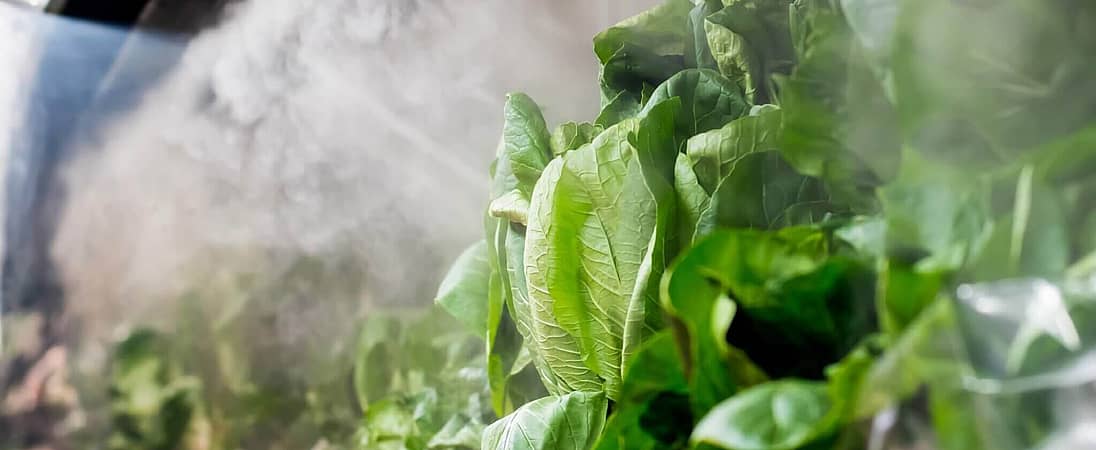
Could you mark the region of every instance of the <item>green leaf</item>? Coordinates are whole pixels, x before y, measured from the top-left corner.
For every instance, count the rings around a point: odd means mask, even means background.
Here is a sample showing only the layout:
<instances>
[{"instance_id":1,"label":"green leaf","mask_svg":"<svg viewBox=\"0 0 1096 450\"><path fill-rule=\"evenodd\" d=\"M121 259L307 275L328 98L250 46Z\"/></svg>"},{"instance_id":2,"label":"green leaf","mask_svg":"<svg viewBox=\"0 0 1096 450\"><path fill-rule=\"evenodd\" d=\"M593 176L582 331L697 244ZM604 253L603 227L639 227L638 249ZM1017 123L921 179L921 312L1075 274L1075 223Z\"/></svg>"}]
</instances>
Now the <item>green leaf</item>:
<instances>
[{"instance_id":1,"label":"green leaf","mask_svg":"<svg viewBox=\"0 0 1096 450\"><path fill-rule=\"evenodd\" d=\"M594 39L594 51L602 66L600 76L603 106L621 94L637 105L640 100L644 85L656 86L685 67L686 40L691 36L688 27L688 15L693 6L690 0L668 0L661 5L621 22L598 34Z\"/></svg>"},{"instance_id":2,"label":"green leaf","mask_svg":"<svg viewBox=\"0 0 1096 450\"><path fill-rule=\"evenodd\" d=\"M679 98L671 98L654 103L650 103L641 114L638 128L628 135L628 142L635 150L649 186L652 182L658 181L668 189L674 177L674 166L679 153L675 139L675 119L682 114L682 104ZM651 191L656 187L650 186Z\"/></svg>"},{"instance_id":3,"label":"green leaf","mask_svg":"<svg viewBox=\"0 0 1096 450\"><path fill-rule=\"evenodd\" d=\"M534 192L527 237L525 264L533 316L532 335L537 355L545 360L543 366L556 373L566 387L561 391L590 390L591 383L601 389L602 382L610 398L615 398L622 373L622 360L646 333L643 326L634 331L633 324L647 324L648 302L644 287L645 279L657 279L658 274L649 272L649 252L657 243L652 241L659 220L655 197L647 185L639 156L627 140L639 123L627 121L611 127L596 138L590 145L569 153L551 164Z\"/></svg>"},{"instance_id":4,"label":"green leaf","mask_svg":"<svg viewBox=\"0 0 1096 450\"><path fill-rule=\"evenodd\" d=\"M710 130L719 128L736 118L748 113L749 106L744 99L741 89L733 82L716 71L708 69L689 69L677 73L656 88L643 110L646 111L665 100L675 97L680 97L682 106L681 113L677 116L675 128L678 141L682 145L690 137Z\"/></svg>"},{"instance_id":5,"label":"green leaf","mask_svg":"<svg viewBox=\"0 0 1096 450\"><path fill-rule=\"evenodd\" d=\"M412 412L393 400L385 400L374 404L366 413L364 419L365 426L368 431L368 439L373 442L397 440L407 443L409 440L413 441L419 434Z\"/></svg>"},{"instance_id":6,"label":"green leaf","mask_svg":"<svg viewBox=\"0 0 1096 450\"><path fill-rule=\"evenodd\" d=\"M687 19L687 28L691 34L686 38L685 61L687 67L694 68L717 69L718 67L709 47L705 26L707 17L723 8L722 2L718 0L705 0L698 3L689 13Z\"/></svg>"},{"instance_id":7,"label":"green leaf","mask_svg":"<svg viewBox=\"0 0 1096 450\"><path fill-rule=\"evenodd\" d=\"M694 400L694 411L703 412L744 385L749 385L762 378L754 365L773 377L796 376L820 378L824 367L848 353L862 338L874 331L872 272L860 262L837 256L829 256L827 235L819 231L801 227L791 227L775 232L746 230L718 231L700 241L673 266L664 280L663 305L680 325L674 328L686 354Z\"/></svg>"},{"instance_id":8,"label":"green leaf","mask_svg":"<svg viewBox=\"0 0 1096 450\"><path fill-rule=\"evenodd\" d=\"M673 337L667 330L653 336L641 346L628 363L619 399L600 439L594 449L607 450L677 448L684 444L693 425L693 419L688 400L688 384Z\"/></svg>"},{"instance_id":9,"label":"green leaf","mask_svg":"<svg viewBox=\"0 0 1096 450\"><path fill-rule=\"evenodd\" d=\"M401 328L399 323L386 317L371 317L363 323L357 344L353 379L355 391L359 406L363 411L367 410L372 402L384 397L388 390L395 374L400 368L399 361L395 360L387 341L397 340L401 332Z\"/></svg>"},{"instance_id":10,"label":"green leaf","mask_svg":"<svg viewBox=\"0 0 1096 450\"><path fill-rule=\"evenodd\" d=\"M754 104L756 95L755 85L748 66L746 44L743 38L724 27L706 20L704 24L709 49L720 73L737 84L743 93L745 99Z\"/></svg>"},{"instance_id":11,"label":"green leaf","mask_svg":"<svg viewBox=\"0 0 1096 450\"><path fill-rule=\"evenodd\" d=\"M549 245L546 233L552 229L541 228L545 224L553 223L552 217L542 218L542 210L550 211L555 200L555 190L563 174L564 159L556 159L550 163L534 191L529 227L526 231L526 248L523 265L529 294L525 302L515 305L522 331L548 392L555 395L581 390L595 391L601 389L601 380L583 361L580 347L576 338L561 328L556 317L553 297L548 290L550 274L546 271L555 267L554 263L546 260L538 264L537 257L544 258ZM617 131L611 128L602 134Z\"/></svg>"},{"instance_id":12,"label":"green leaf","mask_svg":"<svg viewBox=\"0 0 1096 450\"><path fill-rule=\"evenodd\" d=\"M791 380L770 382L743 391L718 405L697 424L691 439L695 444L705 444L728 450L794 450L830 432L832 427L829 415L831 404L825 384Z\"/></svg>"},{"instance_id":13,"label":"green leaf","mask_svg":"<svg viewBox=\"0 0 1096 450\"><path fill-rule=\"evenodd\" d=\"M939 293L944 289L947 278L945 272L928 270L917 270L914 263L895 258L890 258L883 262L879 276L878 293L880 324L883 330L894 337L900 334L921 314L923 310L935 301Z\"/></svg>"},{"instance_id":14,"label":"green leaf","mask_svg":"<svg viewBox=\"0 0 1096 450\"><path fill-rule=\"evenodd\" d=\"M488 377L492 395L492 404L497 415L505 415L530 397L540 393L543 388L523 382L515 385L511 382L518 356L524 347L522 326L528 321L528 317L521 315L527 299L523 265L524 253L524 231L521 225L512 223L508 220L488 217L485 224L487 231L487 244L491 273L488 296L487 321L487 337ZM496 181L502 176L501 169L505 169L507 165L498 165L495 173Z\"/></svg>"},{"instance_id":15,"label":"green leaf","mask_svg":"<svg viewBox=\"0 0 1096 450\"><path fill-rule=\"evenodd\" d=\"M800 174L787 164L776 150L745 154L736 161L731 172L722 178L712 194L708 209L702 215L711 216L712 223L721 227L773 229L785 226L817 223L835 208L829 204L829 195L820 180Z\"/></svg>"},{"instance_id":16,"label":"green leaf","mask_svg":"<svg viewBox=\"0 0 1096 450\"><path fill-rule=\"evenodd\" d=\"M640 100L625 92L621 92L610 99L603 107L595 121L595 126L603 128L608 128L620 122L634 117L639 113L642 108L642 104Z\"/></svg>"},{"instance_id":17,"label":"green leaf","mask_svg":"<svg viewBox=\"0 0 1096 450\"><path fill-rule=\"evenodd\" d=\"M115 429L111 437L111 448L123 449L129 448L169 449L182 445L193 427L202 422L200 396L202 385L198 379L185 373L176 361L171 359L171 346L170 337L148 329L140 329L133 332L114 347L110 378L110 413Z\"/></svg>"},{"instance_id":18,"label":"green leaf","mask_svg":"<svg viewBox=\"0 0 1096 450\"><path fill-rule=\"evenodd\" d=\"M482 450L586 450L590 448L601 433L604 425L608 402L604 394L578 391L563 395L543 398L527 404L511 414L490 425L484 430Z\"/></svg>"},{"instance_id":19,"label":"green leaf","mask_svg":"<svg viewBox=\"0 0 1096 450\"><path fill-rule=\"evenodd\" d=\"M462 414L453 416L441 429L431 437L426 446L427 450L459 449L478 450L481 445L481 435L485 426L477 420L468 417Z\"/></svg>"},{"instance_id":20,"label":"green leaf","mask_svg":"<svg viewBox=\"0 0 1096 450\"><path fill-rule=\"evenodd\" d=\"M679 153L675 165L674 187L677 209L677 233L676 240L680 248L688 248L692 243L699 229L708 229L713 225L701 223L703 212L708 209L708 205L710 201L710 196L699 183L693 168L695 164L687 153Z\"/></svg>"},{"instance_id":21,"label":"green leaf","mask_svg":"<svg viewBox=\"0 0 1096 450\"><path fill-rule=\"evenodd\" d=\"M889 101L886 89L873 68L858 48L847 23L837 9L819 2L797 2L793 10L793 31L801 34L795 39L799 63L789 77L779 77L780 102L784 112L784 144L781 149L787 161L800 172L825 179L830 192L859 213L872 213L876 208L873 191L881 183L892 178L898 166L901 146L901 136L897 127L897 111Z\"/></svg>"},{"instance_id":22,"label":"green leaf","mask_svg":"<svg viewBox=\"0 0 1096 450\"><path fill-rule=\"evenodd\" d=\"M552 133L551 142L552 152L554 156L562 155L568 151L576 149L592 141L603 130L600 126L586 122L577 123L575 122L567 122L562 124Z\"/></svg>"},{"instance_id":23,"label":"green leaf","mask_svg":"<svg viewBox=\"0 0 1096 450\"><path fill-rule=\"evenodd\" d=\"M757 234L746 232L717 232L699 242L670 268L663 280L662 293L663 306L675 319L674 333L681 343L690 384L694 412L701 414L742 387L764 380L765 376L740 351L728 345L724 337L735 316L734 303L723 295L731 286L725 277L733 277L740 264L758 260L757 264L773 264L771 256L762 255L760 250L754 250L758 255L749 255L753 243L773 242ZM789 256L778 261L775 267L787 270L809 270L815 263L802 259L793 259ZM746 295L745 290L735 290L736 295Z\"/></svg>"},{"instance_id":24,"label":"green leaf","mask_svg":"<svg viewBox=\"0 0 1096 450\"><path fill-rule=\"evenodd\" d=\"M675 231L676 206L673 185L675 157L679 155L674 139L674 127L675 117L680 114L681 102L675 98L653 105L641 118L638 129L629 135L629 142L633 146L643 177L643 184L655 204L655 223L645 253L639 267L629 304L629 308L623 336L624 347L621 353L621 363L628 361L637 347L652 330L660 329L664 325L659 299L659 291L661 276L678 251L677 242L672 241Z\"/></svg>"},{"instance_id":25,"label":"green leaf","mask_svg":"<svg viewBox=\"0 0 1096 450\"><path fill-rule=\"evenodd\" d=\"M865 389L865 381L869 372L876 360L877 355L885 349L886 339L879 335L870 335L863 340L851 351L840 360L824 369L832 404L831 413L834 419L842 423L853 423L857 421L856 413Z\"/></svg>"},{"instance_id":26,"label":"green leaf","mask_svg":"<svg viewBox=\"0 0 1096 450\"><path fill-rule=\"evenodd\" d=\"M778 149L781 141L781 111L775 107L761 109L758 114L736 119L721 128L696 135L687 141L686 152L693 163L692 167L698 181L709 195L714 192L719 182L733 170L737 162L744 156L751 153Z\"/></svg>"},{"instance_id":27,"label":"green leaf","mask_svg":"<svg viewBox=\"0 0 1096 450\"><path fill-rule=\"evenodd\" d=\"M850 246L857 254L879 258L883 257L885 253L885 244L886 223L881 217L857 217L834 231L834 236Z\"/></svg>"},{"instance_id":28,"label":"green leaf","mask_svg":"<svg viewBox=\"0 0 1096 450\"><path fill-rule=\"evenodd\" d=\"M505 121L503 127L500 157L507 160L511 171L516 179L516 188L528 196L544 168L552 157L551 138L540 109L532 99L522 93L510 93L504 108Z\"/></svg>"},{"instance_id":29,"label":"green leaf","mask_svg":"<svg viewBox=\"0 0 1096 450\"><path fill-rule=\"evenodd\" d=\"M708 40L717 61L723 62L719 65L720 71L730 78L741 82L746 98L755 104L774 103L777 97L772 81L773 74L788 74L796 60L789 30L788 13L791 1L785 0L736 0L721 10L707 17Z\"/></svg>"},{"instance_id":30,"label":"green leaf","mask_svg":"<svg viewBox=\"0 0 1096 450\"><path fill-rule=\"evenodd\" d=\"M899 177L879 191L887 222L888 248L898 250L909 249L927 252L926 258L918 263L919 267L929 270L955 270L960 268L982 249L993 230L990 208L990 185L987 180L948 166L928 162L911 152L906 152Z\"/></svg>"},{"instance_id":31,"label":"green leaf","mask_svg":"<svg viewBox=\"0 0 1096 450\"><path fill-rule=\"evenodd\" d=\"M529 347L522 342L530 334L524 329L529 321L524 266L524 223L528 221L528 202L533 189L547 163L552 157L551 140L538 107L528 97L521 94L512 94L508 99L505 109L506 120L496 159L491 171L492 185L488 216L485 222L486 240L490 271L486 320L487 368L493 408L498 416L505 415L527 400L529 395L538 395L542 389L527 382L511 383L515 370L515 363L523 348Z\"/></svg>"},{"instance_id":32,"label":"green leaf","mask_svg":"<svg viewBox=\"0 0 1096 450\"><path fill-rule=\"evenodd\" d=\"M529 199L520 191L515 189L495 199L489 205L488 210L489 216L505 219L509 222L518 223L525 225L528 219Z\"/></svg>"},{"instance_id":33,"label":"green leaf","mask_svg":"<svg viewBox=\"0 0 1096 450\"><path fill-rule=\"evenodd\" d=\"M486 338L489 281L491 270L488 260L487 245L485 241L480 241L466 249L452 265L449 272L441 282L435 302L460 321L470 332Z\"/></svg>"}]
</instances>

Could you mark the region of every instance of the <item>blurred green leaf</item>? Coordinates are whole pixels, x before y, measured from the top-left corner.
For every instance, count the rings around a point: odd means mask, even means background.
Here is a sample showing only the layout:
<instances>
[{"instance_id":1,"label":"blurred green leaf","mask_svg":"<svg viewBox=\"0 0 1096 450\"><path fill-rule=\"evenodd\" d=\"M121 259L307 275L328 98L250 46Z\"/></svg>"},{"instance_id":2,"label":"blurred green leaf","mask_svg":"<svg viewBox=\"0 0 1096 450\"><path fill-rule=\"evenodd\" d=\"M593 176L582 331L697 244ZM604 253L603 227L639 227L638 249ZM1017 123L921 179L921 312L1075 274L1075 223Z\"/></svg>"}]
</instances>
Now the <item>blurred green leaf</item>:
<instances>
[{"instance_id":1,"label":"blurred green leaf","mask_svg":"<svg viewBox=\"0 0 1096 450\"><path fill-rule=\"evenodd\" d=\"M488 426L483 433L483 450L585 450L591 447L603 429L608 402L604 394L577 391L568 394L543 398L527 404L511 414Z\"/></svg>"}]
</instances>

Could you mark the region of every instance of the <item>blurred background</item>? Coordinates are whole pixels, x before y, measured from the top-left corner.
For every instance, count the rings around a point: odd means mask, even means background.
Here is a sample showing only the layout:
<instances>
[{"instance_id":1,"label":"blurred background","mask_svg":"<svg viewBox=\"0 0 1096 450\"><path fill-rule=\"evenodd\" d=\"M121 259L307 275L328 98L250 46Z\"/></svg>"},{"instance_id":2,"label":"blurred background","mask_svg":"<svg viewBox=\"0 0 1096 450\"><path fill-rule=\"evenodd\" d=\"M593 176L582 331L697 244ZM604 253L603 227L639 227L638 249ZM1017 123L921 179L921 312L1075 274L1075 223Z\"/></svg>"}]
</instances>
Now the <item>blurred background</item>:
<instances>
[{"instance_id":1,"label":"blurred background","mask_svg":"<svg viewBox=\"0 0 1096 450\"><path fill-rule=\"evenodd\" d=\"M294 0L4 0L0 2L0 168L3 175L3 271L0 295L3 355L0 359L0 448L117 448L107 437L111 426L96 412L108 407L104 377L113 344L134 340L136 328L192 337L186 354L212 361L221 375L232 360L250 375L277 372L276 379L255 381L278 389L286 401L316 402L314 385L342 386L360 323L378 309L388 312L430 304L445 267L478 235L489 168L501 126L501 108L507 92L522 90L541 103L549 123L594 117L598 109L597 66L589 38L605 27L654 4L655 0L580 0L331 0L319 3ZM267 439L241 438L248 448L303 448L299 442L320 442L324 428L282 426L298 419L274 415L263 423ZM272 409L302 410L288 402Z\"/></svg>"}]
</instances>

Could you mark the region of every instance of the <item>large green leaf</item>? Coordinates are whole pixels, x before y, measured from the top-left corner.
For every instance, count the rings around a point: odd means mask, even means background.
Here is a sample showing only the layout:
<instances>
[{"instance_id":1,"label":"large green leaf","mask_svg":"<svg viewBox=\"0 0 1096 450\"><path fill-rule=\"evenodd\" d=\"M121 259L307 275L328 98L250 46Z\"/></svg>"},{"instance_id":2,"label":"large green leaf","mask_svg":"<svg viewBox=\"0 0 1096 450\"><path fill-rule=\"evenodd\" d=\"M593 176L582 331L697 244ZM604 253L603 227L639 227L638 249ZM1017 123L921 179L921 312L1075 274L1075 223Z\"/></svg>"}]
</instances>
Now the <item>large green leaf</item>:
<instances>
[{"instance_id":1,"label":"large green leaf","mask_svg":"<svg viewBox=\"0 0 1096 450\"><path fill-rule=\"evenodd\" d=\"M779 78L781 108L785 111L782 152L789 163L802 173L823 178L831 192L858 212L871 213L877 208L872 193L880 183L893 177L898 165L901 143L895 107L889 102L885 86L876 71L858 47L850 29L839 11L825 2L797 2L793 12L793 30L801 35L795 38L799 63L790 76Z\"/></svg>"},{"instance_id":2,"label":"large green leaf","mask_svg":"<svg viewBox=\"0 0 1096 450\"><path fill-rule=\"evenodd\" d=\"M505 119L499 157L508 161L509 169L517 181L516 186L526 197L530 194L541 172L552 157L551 137L540 109L529 96L519 93L513 93L508 96L504 109Z\"/></svg>"},{"instance_id":3,"label":"large green leaf","mask_svg":"<svg viewBox=\"0 0 1096 450\"><path fill-rule=\"evenodd\" d=\"M694 410L702 413L743 386L763 379L754 365L773 377L796 376L821 378L825 366L842 357L866 335L874 331L873 282L870 271L862 263L839 256L829 256L828 239L822 231L792 227L775 232L746 230L718 231L700 241L675 264L664 280L663 293L664 306L680 325L674 329L682 343L693 393Z\"/></svg>"},{"instance_id":4,"label":"large green leaf","mask_svg":"<svg viewBox=\"0 0 1096 450\"><path fill-rule=\"evenodd\" d=\"M510 396L510 377L514 370L514 365L523 346L523 340L516 322L514 303L514 291L521 291L521 284L514 285L511 278L513 271L511 262L515 255L520 259L522 249L509 247L514 226L506 219L488 217L486 223L488 236L487 245L491 270L489 284L486 329L488 377L492 395L492 405L497 415L504 415L518 406Z\"/></svg>"},{"instance_id":5,"label":"large green leaf","mask_svg":"<svg viewBox=\"0 0 1096 450\"><path fill-rule=\"evenodd\" d=\"M579 390L595 391L601 389L601 381L593 371L584 364L578 340L560 326L556 317L553 297L548 290L550 273L554 266L548 261L538 262L536 258L546 258L548 244L546 234L551 229L552 217L542 218L543 211L552 211L556 186L563 175L564 159L556 159L549 164L534 191L523 264L528 294L526 305L516 305L517 319L545 385L553 396Z\"/></svg>"},{"instance_id":6,"label":"large green leaf","mask_svg":"<svg viewBox=\"0 0 1096 450\"><path fill-rule=\"evenodd\" d=\"M633 146L643 177L643 184L655 203L655 216L654 227L638 271L632 292L623 337L624 347L621 352L621 363L628 361L637 347L650 332L663 326L663 319L659 299L659 291L661 276L678 252L679 243L673 240L676 230L675 218L677 207L673 184L676 158L678 154L674 134L675 117L680 114L681 104L679 99L673 98L653 106L642 115L638 129L629 135L629 142Z\"/></svg>"},{"instance_id":7,"label":"large green leaf","mask_svg":"<svg viewBox=\"0 0 1096 450\"><path fill-rule=\"evenodd\" d=\"M689 69L677 73L656 88L645 106L645 111L670 98L680 97L682 105L681 113L677 116L675 127L679 145L683 145L688 138L704 132L722 127L732 120L748 113L749 107L739 86L716 71L709 69Z\"/></svg>"},{"instance_id":8,"label":"large green leaf","mask_svg":"<svg viewBox=\"0 0 1096 450\"><path fill-rule=\"evenodd\" d=\"M698 229L709 229L713 225L701 223L702 215L707 208L711 197L700 184L694 171L694 164L690 156L686 153L680 153L675 164L674 188L676 201L677 232L675 240L681 248L688 248L693 241Z\"/></svg>"},{"instance_id":9,"label":"large green leaf","mask_svg":"<svg viewBox=\"0 0 1096 450\"><path fill-rule=\"evenodd\" d=\"M723 8L722 0L705 0L696 2L696 6L689 12L687 19L687 27L689 34L685 41L686 47L684 55L686 66L692 68L719 69L711 51L705 27L707 17Z\"/></svg>"},{"instance_id":10,"label":"large green leaf","mask_svg":"<svg viewBox=\"0 0 1096 450\"><path fill-rule=\"evenodd\" d=\"M861 262L840 256L829 256L828 237L821 231L803 227L788 227L775 232L761 233L749 231L736 232L723 239L724 251L734 256L725 256L720 271L706 271L736 300L738 310L727 334L728 342L742 349L763 369L772 376L794 376L819 377L825 365L840 358L858 343L863 336L874 330L872 307L874 303L873 279L869 269Z\"/></svg>"},{"instance_id":11,"label":"large green leaf","mask_svg":"<svg viewBox=\"0 0 1096 450\"><path fill-rule=\"evenodd\" d=\"M527 404L511 414L490 425L484 430L482 450L587 450L593 445L603 428L607 411L608 401L604 394L578 391L563 395L543 398Z\"/></svg>"},{"instance_id":12,"label":"large green leaf","mask_svg":"<svg viewBox=\"0 0 1096 450\"><path fill-rule=\"evenodd\" d=\"M712 278L734 266L742 254L733 246L751 239L730 232L719 232L699 242L671 267L663 281L662 298L664 308L675 317L674 333L682 344L683 356L690 385L694 412L702 414L741 387L763 380L765 376L738 350L727 346L725 336L735 314L735 305L724 295L727 285Z\"/></svg>"},{"instance_id":13,"label":"large green leaf","mask_svg":"<svg viewBox=\"0 0 1096 450\"><path fill-rule=\"evenodd\" d=\"M708 16L706 27L709 44L722 73L735 80L740 80L747 98L756 105L773 102L778 98L772 80L774 74L788 74L796 61L789 28L789 6L791 2L787 0L735 0L723 9Z\"/></svg>"},{"instance_id":14,"label":"large green leaf","mask_svg":"<svg viewBox=\"0 0 1096 450\"><path fill-rule=\"evenodd\" d=\"M749 51L743 38L732 31L722 26L706 20L704 24L708 47L717 68L723 75L737 84L742 91L746 100L752 103L755 101L756 93L755 85L749 68L748 55Z\"/></svg>"},{"instance_id":15,"label":"large green leaf","mask_svg":"<svg viewBox=\"0 0 1096 450\"><path fill-rule=\"evenodd\" d=\"M487 313L491 267L488 261L488 250L486 242L481 241L467 248L453 264L440 285L435 301L439 305L464 325L471 332L484 338L487 333Z\"/></svg>"},{"instance_id":16,"label":"large green leaf","mask_svg":"<svg viewBox=\"0 0 1096 450\"><path fill-rule=\"evenodd\" d=\"M831 401L825 384L800 381L775 381L750 388L719 404L698 423L692 435L692 441L728 450L794 450L833 431L833 423L830 415Z\"/></svg>"},{"instance_id":17,"label":"large green leaf","mask_svg":"<svg viewBox=\"0 0 1096 450\"><path fill-rule=\"evenodd\" d=\"M720 181L732 171L740 158L751 153L778 149L781 142L781 111L775 107L769 106L758 109L757 114L736 119L721 128L702 133L692 137L687 142L686 151L692 164L692 168L698 181L709 195L713 193Z\"/></svg>"},{"instance_id":18,"label":"large green leaf","mask_svg":"<svg viewBox=\"0 0 1096 450\"><path fill-rule=\"evenodd\" d=\"M531 333L539 357L545 360L544 366L560 378L566 390L589 390L590 382L603 387L611 398L615 397L623 370L622 362L629 349L637 345L644 334L643 329L628 333L634 323L645 324L647 297L638 286L651 276L644 268L658 221L655 197L647 186L640 160L627 138L640 123L631 119L611 127L596 138L590 145L571 152L551 164L534 192L527 237L525 261L530 300L533 306Z\"/></svg>"},{"instance_id":19,"label":"large green leaf","mask_svg":"<svg viewBox=\"0 0 1096 450\"><path fill-rule=\"evenodd\" d=\"M644 86L657 86L685 67L686 40L690 38L688 26L688 15L693 6L690 0L668 0L663 4L621 22L598 34L594 39L594 51L602 66L600 77L603 107L616 97L618 102L639 105Z\"/></svg>"},{"instance_id":20,"label":"large green leaf","mask_svg":"<svg viewBox=\"0 0 1096 450\"><path fill-rule=\"evenodd\" d=\"M535 366L528 366L529 359L540 362L537 358L522 359L522 353L528 354L536 351L536 347L526 340L529 333L526 328L530 320L528 295L524 267L525 232L522 226L503 219L488 219L493 228L489 230L488 249L491 253L492 276L488 299L487 324L488 374L492 395L492 404L497 415L505 415L524 403L541 396L553 386L544 386L533 377L528 376Z\"/></svg>"},{"instance_id":21,"label":"large green leaf","mask_svg":"<svg viewBox=\"0 0 1096 450\"><path fill-rule=\"evenodd\" d=\"M721 227L774 229L789 225L813 224L820 221L835 208L830 204L828 193L820 180L812 177L801 175L786 163L781 155L776 150L745 154L735 162L732 171L722 178L713 193L707 208L701 215L708 218L705 222Z\"/></svg>"},{"instance_id":22,"label":"large green leaf","mask_svg":"<svg viewBox=\"0 0 1096 450\"><path fill-rule=\"evenodd\" d=\"M538 351L537 347L528 341L531 311L524 265L525 231L512 224L506 233L505 244L505 259L504 263L510 288L510 301L507 306L514 328L521 337L522 345L515 359L510 365L508 374L499 373L499 377L506 378L506 403L504 411L511 411L522 404L540 397L548 393L536 374L544 372L543 367L537 366L542 360L532 356ZM527 356L523 358L522 352Z\"/></svg>"},{"instance_id":23,"label":"large green leaf","mask_svg":"<svg viewBox=\"0 0 1096 450\"><path fill-rule=\"evenodd\" d=\"M539 108L529 97L523 94L510 94L504 108L505 121L496 159L491 171L492 183L488 215L485 222L487 259L490 267L486 313L487 368L492 395L492 404L497 415L505 415L527 400L526 395L538 395L541 390L538 386L514 386L511 382L512 375L520 373L522 368L515 366L519 354L525 346L520 328L523 323L514 304L526 298L523 264L524 246L524 225L528 221L529 201L534 187L544 169L553 156L552 140Z\"/></svg>"}]
</instances>

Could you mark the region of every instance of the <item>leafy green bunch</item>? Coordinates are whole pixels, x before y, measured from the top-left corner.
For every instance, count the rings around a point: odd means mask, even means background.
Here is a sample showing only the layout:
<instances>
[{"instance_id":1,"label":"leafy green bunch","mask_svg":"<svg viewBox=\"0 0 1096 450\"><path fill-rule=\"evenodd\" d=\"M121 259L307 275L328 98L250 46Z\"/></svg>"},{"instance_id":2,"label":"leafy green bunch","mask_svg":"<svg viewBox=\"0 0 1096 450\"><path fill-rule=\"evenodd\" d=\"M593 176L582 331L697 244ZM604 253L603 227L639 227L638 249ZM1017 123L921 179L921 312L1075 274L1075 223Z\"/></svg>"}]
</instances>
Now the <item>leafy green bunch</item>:
<instances>
[{"instance_id":1,"label":"leafy green bunch","mask_svg":"<svg viewBox=\"0 0 1096 450\"><path fill-rule=\"evenodd\" d=\"M349 449L411 450L416 449L442 450L478 448L483 427L493 419L489 402L481 341L465 332L443 311L434 309L419 317L396 317L376 314L363 322L358 344L353 379L355 391L363 416Z\"/></svg>"},{"instance_id":2,"label":"leafy green bunch","mask_svg":"<svg viewBox=\"0 0 1096 450\"><path fill-rule=\"evenodd\" d=\"M420 315L374 314L362 322L351 372L336 371L338 386L328 385L323 378L314 380L307 393L298 394L290 383L259 385L264 379L254 374L234 380L238 386L226 386L225 374L210 373L210 369L228 370L226 359L210 357L187 341L195 336L142 329L135 330L113 348L109 393L111 427L109 449L183 450L253 448L309 448L335 450L448 450L478 448L485 423L492 421L481 340L464 332L446 313L436 309ZM361 414L349 415L338 400L357 404ZM213 335L206 344L230 344L223 335ZM268 431L278 425L282 430Z\"/></svg>"},{"instance_id":3,"label":"leafy green bunch","mask_svg":"<svg viewBox=\"0 0 1096 450\"><path fill-rule=\"evenodd\" d=\"M888 405L917 400L924 405L941 448L988 449L959 380L975 372L964 349L966 330L950 295L959 284L1023 276L1063 279L1091 273L1096 234L1096 69L1085 57L1096 53L1096 7L1079 1L823 0L670 0L596 35L593 48L600 63L601 113L591 122L567 122L550 130L534 100L520 93L508 96L485 222L486 237L459 257L440 289L437 303L485 340L492 410L500 418L482 434L483 449L649 449L699 447L739 450L863 448L865 422Z\"/></svg>"}]
</instances>

